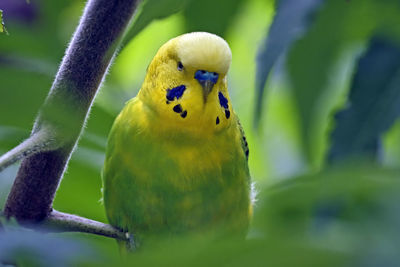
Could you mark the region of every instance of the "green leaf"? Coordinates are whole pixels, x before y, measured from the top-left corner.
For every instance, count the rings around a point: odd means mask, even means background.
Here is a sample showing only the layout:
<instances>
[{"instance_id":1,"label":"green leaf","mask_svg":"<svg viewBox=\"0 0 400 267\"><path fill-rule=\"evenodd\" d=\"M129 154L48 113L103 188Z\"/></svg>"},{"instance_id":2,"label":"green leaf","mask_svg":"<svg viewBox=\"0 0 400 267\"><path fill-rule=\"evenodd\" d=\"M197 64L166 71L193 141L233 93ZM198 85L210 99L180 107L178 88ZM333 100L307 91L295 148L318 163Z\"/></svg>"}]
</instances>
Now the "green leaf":
<instances>
[{"instance_id":1,"label":"green leaf","mask_svg":"<svg viewBox=\"0 0 400 267\"><path fill-rule=\"evenodd\" d=\"M332 145L330 149L329 158L331 162L342 160L346 160L350 157L363 156L377 158L379 145L383 134L394 122L400 114L400 47L389 40L376 37L371 42L369 49L359 61L357 71L354 77L352 84L349 98L347 108L337 113L335 117L336 127L332 134L331 139Z\"/></svg>"},{"instance_id":2,"label":"green leaf","mask_svg":"<svg viewBox=\"0 0 400 267\"><path fill-rule=\"evenodd\" d=\"M398 243L400 241L398 227L400 220L398 204L400 200L400 187L399 170L384 169L368 162L349 162L348 165L326 170L317 174L294 178L277 184L261 193L255 212L254 225L254 232L266 236L270 240L280 240L288 243L292 242L306 246L310 244L315 248L324 248L330 251L339 251L349 256L350 264L339 266L363 266L371 260L376 263L371 266L384 266L383 262L399 262Z\"/></svg>"},{"instance_id":3,"label":"green leaf","mask_svg":"<svg viewBox=\"0 0 400 267\"><path fill-rule=\"evenodd\" d=\"M200 1L190 1L186 7L183 12L185 19L186 24L185 31L187 32L202 31L214 33L221 36L225 35L227 30L232 24L236 16L239 12L241 8L244 1L242 0L221 0L217 1L213 0L204 0Z\"/></svg>"},{"instance_id":4,"label":"green leaf","mask_svg":"<svg viewBox=\"0 0 400 267\"><path fill-rule=\"evenodd\" d=\"M311 21L309 18L311 14L315 12L324 0L281 0L278 5L274 19L269 29L268 35L259 46L256 61L257 66L256 77L256 87L255 124L257 126L259 122L262 112L263 99L266 81L276 61L281 57L296 38L303 34L306 28L310 25Z\"/></svg>"},{"instance_id":5,"label":"green leaf","mask_svg":"<svg viewBox=\"0 0 400 267\"><path fill-rule=\"evenodd\" d=\"M7 30L5 26L5 24L3 20L3 10L0 9L0 33L3 33L8 34Z\"/></svg>"},{"instance_id":6,"label":"green leaf","mask_svg":"<svg viewBox=\"0 0 400 267\"><path fill-rule=\"evenodd\" d=\"M124 38L122 46L124 46L131 40L141 31L154 20L162 19L176 13L184 8L187 3L192 0L146 0L142 2L135 20L127 33Z\"/></svg>"},{"instance_id":7,"label":"green leaf","mask_svg":"<svg viewBox=\"0 0 400 267\"><path fill-rule=\"evenodd\" d=\"M377 32L390 31L392 38L398 38L399 25L393 22L398 16L400 9L397 1L387 1L383 2L371 0L348 2L344 1L328 0L319 13L315 22L306 35L294 44L288 56L288 70L291 80L295 105L297 106L304 152L309 165L313 168L318 168L321 164L324 153L324 143L328 121L333 107L337 104L338 98L346 85L337 86L339 78L334 73L345 53L354 50L355 45L359 46L364 43ZM340 19L337 18L340 13Z\"/></svg>"},{"instance_id":8,"label":"green leaf","mask_svg":"<svg viewBox=\"0 0 400 267\"><path fill-rule=\"evenodd\" d=\"M56 237L49 236L39 232L35 232L18 228L10 228L0 232L0 262L18 263L15 265L28 266L72 266L77 264L80 265L90 262L93 264L99 261L98 254L86 244L82 241L74 240L70 238Z\"/></svg>"}]
</instances>

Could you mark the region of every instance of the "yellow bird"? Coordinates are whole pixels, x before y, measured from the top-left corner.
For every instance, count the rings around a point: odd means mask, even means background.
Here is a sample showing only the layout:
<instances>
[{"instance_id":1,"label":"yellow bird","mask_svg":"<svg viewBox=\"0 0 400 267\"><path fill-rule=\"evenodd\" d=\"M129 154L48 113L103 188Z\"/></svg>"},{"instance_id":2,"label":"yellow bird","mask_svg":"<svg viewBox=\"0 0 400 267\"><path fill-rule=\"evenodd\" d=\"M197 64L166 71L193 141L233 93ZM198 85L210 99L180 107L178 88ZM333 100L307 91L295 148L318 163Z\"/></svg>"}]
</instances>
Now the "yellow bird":
<instances>
[{"instance_id":1,"label":"yellow bird","mask_svg":"<svg viewBox=\"0 0 400 267\"><path fill-rule=\"evenodd\" d=\"M103 197L107 216L111 224L134 235L136 244L146 243L146 239L153 237L174 236L182 233L219 230L227 234L242 235L246 233L252 211L251 184L247 160L249 152L246 139L237 117L232 108L227 86L227 75L231 62L231 51L226 41L216 35L204 32L195 32L182 35L170 40L160 48L150 64L143 84L137 96L129 101L115 120L109 136L103 173Z\"/></svg>"}]
</instances>

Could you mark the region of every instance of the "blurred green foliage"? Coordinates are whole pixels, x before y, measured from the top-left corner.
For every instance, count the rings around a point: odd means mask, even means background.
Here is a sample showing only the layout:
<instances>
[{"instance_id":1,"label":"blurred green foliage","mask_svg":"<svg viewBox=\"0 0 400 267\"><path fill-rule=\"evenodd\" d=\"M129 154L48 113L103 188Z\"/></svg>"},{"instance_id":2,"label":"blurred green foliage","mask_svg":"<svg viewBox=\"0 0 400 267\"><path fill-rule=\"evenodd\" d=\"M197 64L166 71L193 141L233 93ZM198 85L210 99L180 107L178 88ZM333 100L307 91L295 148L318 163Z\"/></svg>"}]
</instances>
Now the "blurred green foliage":
<instances>
[{"instance_id":1,"label":"blurred green foliage","mask_svg":"<svg viewBox=\"0 0 400 267\"><path fill-rule=\"evenodd\" d=\"M0 260L5 264L16 264L19 266L71 266L78 263L95 263L100 261L101 256L88 246L85 242L75 240L71 238L53 236L40 233L40 229L36 232L29 230L18 228L15 226L7 226L5 231L0 232Z\"/></svg>"},{"instance_id":2,"label":"blurred green foliage","mask_svg":"<svg viewBox=\"0 0 400 267\"><path fill-rule=\"evenodd\" d=\"M257 93L256 97L255 120L256 127L258 126L260 118L262 112L264 89L266 83L269 75L276 62L288 48L292 44L295 39L300 37L303 32L308 28L308 24L312 22L309 18L320 6L323 1L319 0L305 0L301 1L291 0L287 0L283 1L278 1L276 9L276 14L272 23L269 28L268 36L264 39L264 43L260 44L256 62L257 62L256 82L255 84Z\"/></svg>"},{"instance_id":3,"label":"blurred green foliage","mask_svg":"<svg viewBox=\"0 0 400 267\"><path fill-rule=\"evenodd\" d=\"M108 132L115 117L126 101L136 94L143 80L147 66L159 47L169 39L187 31L201 30L216 33L224 37L232 47L233 59L229 77L231 99L247 134L250 148L250 169L258 187L259 195L253 224L245 243L230 240L210 241L202 236L190 236L161 242L153 248L128 256L129 263L139 265L185 266L190 265L269 266L366 266L397 266L400 260L396 249L400 243L398 227L400 220L397 202L400 194L400 134L398 85L400 25L397 21L400 14L400 4L394 0L331 0L311 1L269 0L229 1L149 0L144 1L125 40L125 45L118 55L94 104L84 132L57 193L54 205L57 210L107 222L101 201L101 182L100 175ZM79 20L84 4L81 0L32 0L29 4L24 0L1 0L0 5L9 34L0 34L0 153L4 153L29 136L35 116L49 89L68 42ZM8 228L0 234L0 260L13 262L15 258L32 265L61 265L80 264L127 265L120 258L115 240L79 233L50 236ZM0 207L4 204L19 166L13 166L0 173ZM255 72L267 67L265 82L255 88ZM258 129L253 127L255 104L262 103ZM292 6L304 3L308 9L303 11ZM256 64L257 48L266 56L259 56ZM327 161L329 153L335 160ZM44 261L36 262L38 254ZM333 164L340 161L343 165Z\"/></svg>"},{"instance_id":4,"label":"blurred green foliage","mask_svg":"<svg viewBox=\"0 0 400 267\"><path fill-rule=\"evenodd\" d=\"M5 26L3 19L3 12L4 11L0 10L0 33L8 33Z\"/></svg>"},{"instance_id":5,"label":"blurred green foliage","mask_svg":"<svg viewBox=\"0 0 400 267\"><path fill-rule=\"evenodd\" d=\"M305 36L298 41L288 55L288 69L290 74L294 98L299 113L304 150L311 166L318 167L322 165L327 144L325 140L326 122L332 114L332 107L338 104L337 100L339 95L344 92L348 84L341 84L334 75L334 70L340 62L345 53L349 53L356 46L368 45L369 40L378 33L389 35L392 40L398 41L400 28L395 22L400 10L399 2L393 1L355 0L353 1L327 1L320 11L315 16L315 21L311 26ZM352 76L350 71L344 75ZM353 51L353 56L357 55ZM340 19L337 18L340 13Z\"/></svg>"},{"instance_id":6,"label":"blurred green foliage","mask_svg":"<svg viewBox=\"0 0 400 267\"><path fill-rule=\"evenodd\" d=\"M224 36L239 12L243 5L244 0L223 0L217 1L209 0L197 1L193 0L188 3L187 7L183 10L183 14L185 19L185 32L202 31L211 32L221 36Z\"/></svg>"},{"instance_id":7,"label":"blurred green foliage","mask_svg":"<svg viewBox=\"0 0 400 267\"><path fill-rule=\"evenodd\" d=\"M134 21L124 38L124 45L128 42L133 38L147 26L155 20L162 19L176 13L184 8L190 0L166 0L162 1L152 0L146 0L142 1L138 8L138 14L135 16Z\"/></svg>"},{"instance_id":8,"label":"blurred green foliage","mask_svg":"<svg viewBox=\"0 0 400 267\"><path fill-rule=\"evenodd\" d=\"M343 161L347 160L351 157L369 157L379 161L378 149L380 149L381 137L400 115L400 82L399 78L400 64L400 51L399 46L386 39L375 37L371 41L368 49L359 61L357 67L356 74L354 75L348 100L349 103L345 109L335 115L335 128L332 133L332 142L329 154L329 161Z\"/></svg>"}]
</instances>

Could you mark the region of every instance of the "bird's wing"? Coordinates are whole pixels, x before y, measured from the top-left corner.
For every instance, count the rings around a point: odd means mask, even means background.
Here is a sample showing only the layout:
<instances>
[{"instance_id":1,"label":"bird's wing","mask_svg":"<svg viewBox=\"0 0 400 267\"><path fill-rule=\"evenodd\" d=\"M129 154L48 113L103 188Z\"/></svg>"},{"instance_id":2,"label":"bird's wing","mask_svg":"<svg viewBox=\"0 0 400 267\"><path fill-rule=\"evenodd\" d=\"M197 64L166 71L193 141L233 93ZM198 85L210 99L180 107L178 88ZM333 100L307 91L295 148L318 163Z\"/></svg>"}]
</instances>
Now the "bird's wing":
<instances>
[{"instance_id":1,"label":"bird's wing","mask_svg":"<svg viewBox=\"0 0 400 267\"><path fill-rule=\"evenodd\" d=\"M241 135L241 141L243 150L245 154L247 160L248 160L249 154L249 149L248 145L243 128L238 118L237 120L238 128L239 128Z\"/></svg>"},{"instance_id":2,"label":"bird's wing","mask_svg":"<svg viewBox=\"0 0 400 267\"><path fill-rule=\"evenodd\" d=\"M249 213L251 217L253 213L253 207L257 197L257 191L255 185L254 181L253 183L250 174L248 176L248 180L250 192L250 209ZM243 128L238 118L237 119L237 123L241 136L241 142L243 151L246 157L247 162L248 161L249 153L249 149L248 145Z\"/></svg>"}]
</instances>

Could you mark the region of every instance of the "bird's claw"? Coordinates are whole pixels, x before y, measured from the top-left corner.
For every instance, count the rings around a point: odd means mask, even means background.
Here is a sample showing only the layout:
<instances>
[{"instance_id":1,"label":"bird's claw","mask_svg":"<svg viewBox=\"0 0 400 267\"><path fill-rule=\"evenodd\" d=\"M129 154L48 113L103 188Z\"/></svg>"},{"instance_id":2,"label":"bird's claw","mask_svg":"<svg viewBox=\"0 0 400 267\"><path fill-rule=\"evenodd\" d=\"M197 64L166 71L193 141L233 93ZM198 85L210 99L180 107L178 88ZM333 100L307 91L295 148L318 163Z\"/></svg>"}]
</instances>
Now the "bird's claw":
<instances>
[{"instance_id":1,"label":"bird's claw","mask_svg":"<svg viewBox=\"0 0 400 267\"><path fill-rule=\"evenodd\" d=\"M134 235L128 232L125 233L126 240L127 238L126 245L127 249L130 251L135 251L137 249L138 245L136 242Z\"/></svg>"}]
</instances>

